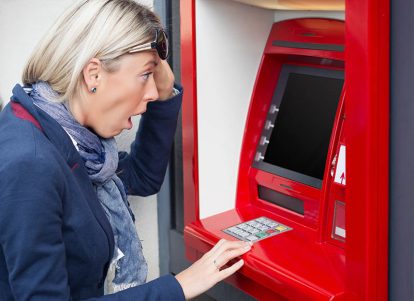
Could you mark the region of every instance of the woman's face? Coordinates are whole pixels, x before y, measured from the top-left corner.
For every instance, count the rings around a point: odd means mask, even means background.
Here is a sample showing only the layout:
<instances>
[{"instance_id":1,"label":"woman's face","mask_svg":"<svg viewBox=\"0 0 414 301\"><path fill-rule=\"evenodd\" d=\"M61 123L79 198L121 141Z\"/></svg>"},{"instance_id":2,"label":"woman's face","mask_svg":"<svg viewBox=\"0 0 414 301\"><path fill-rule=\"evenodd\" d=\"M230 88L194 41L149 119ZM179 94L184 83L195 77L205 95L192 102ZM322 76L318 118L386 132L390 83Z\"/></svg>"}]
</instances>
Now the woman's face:
<instances>
[{"instance_id":1,"label":"woman's face","mask_svg":"<svg viewBox=\"0 0 414 301\"><path fill-rule=\"evenodd\" d=\"M158 62L159 58L156 52L150 51L140 52L140 53L124 55L119 62L119 68L114 72L107 72L98 61L96 68L97 74L94 73L95 69L92 67L89 74L93 84L86 82L88 97L87 101L83 104L81 120L83 125L90 128L101 137L107 138L115 136L125 129L132 129L132 124L131 117L145 112L148 102L153 101L158 99L158 91L154 80L153 73ZM96 87L96 93L90 93L90 86Z\"/></svg>"}]
</instances>

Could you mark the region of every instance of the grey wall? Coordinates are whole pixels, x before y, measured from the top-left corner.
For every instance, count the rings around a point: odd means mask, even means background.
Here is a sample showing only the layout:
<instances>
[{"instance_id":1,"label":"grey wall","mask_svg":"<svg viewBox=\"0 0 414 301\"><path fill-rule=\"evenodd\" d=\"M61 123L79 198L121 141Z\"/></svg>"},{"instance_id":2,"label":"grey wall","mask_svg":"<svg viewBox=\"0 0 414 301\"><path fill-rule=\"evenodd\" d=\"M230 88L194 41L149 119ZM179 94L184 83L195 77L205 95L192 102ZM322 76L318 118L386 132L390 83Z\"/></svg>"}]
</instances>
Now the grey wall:
<instances>
[{"instance_id":1,"label":"grey wall","mask_svg":"<svg viewBox=\"0 0 414 301\"><path fill-rule=\"evenodd\" d=\"M389 274L389 301L414 300L414 226L413 222L414 204L414 161L413 157L414 143L414 103L413 99L414 91L413 79L414 61L414 1L394 0L391 3L391 65L390 141L390 225L389 233L390 249Z\"/></svg>"}]
</instances>

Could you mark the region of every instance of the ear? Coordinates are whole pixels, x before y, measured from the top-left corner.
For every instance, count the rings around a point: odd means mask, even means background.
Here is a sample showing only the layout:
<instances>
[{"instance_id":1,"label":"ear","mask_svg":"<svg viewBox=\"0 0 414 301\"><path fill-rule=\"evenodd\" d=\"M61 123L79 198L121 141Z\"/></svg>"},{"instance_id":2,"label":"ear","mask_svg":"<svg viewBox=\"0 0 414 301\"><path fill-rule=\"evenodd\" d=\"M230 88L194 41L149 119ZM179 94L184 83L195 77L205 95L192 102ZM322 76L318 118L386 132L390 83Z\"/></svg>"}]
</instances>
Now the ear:
<instances>
[{"instance_id":1,"label":"ear","mask_svg":"<svg viewBox=\"0 0 414 301\"><path fill-rule=\"evenodd\" d=\"M96 58L93 58L89 60L89 61L82 70L83 74L84 81L88 90L89 91L90 91L94 88L98 87L101 80L103 68L100 60Z\"/></svg>"}]
</instances>

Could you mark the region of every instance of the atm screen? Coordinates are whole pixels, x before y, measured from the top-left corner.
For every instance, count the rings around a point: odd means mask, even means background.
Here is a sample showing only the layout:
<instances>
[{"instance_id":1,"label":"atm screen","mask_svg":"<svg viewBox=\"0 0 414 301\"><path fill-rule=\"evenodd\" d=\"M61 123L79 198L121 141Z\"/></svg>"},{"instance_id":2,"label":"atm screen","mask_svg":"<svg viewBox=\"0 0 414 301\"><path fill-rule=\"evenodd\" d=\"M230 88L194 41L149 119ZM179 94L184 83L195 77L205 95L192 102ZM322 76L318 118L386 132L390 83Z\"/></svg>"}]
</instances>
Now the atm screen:
<instances>
[{"instance_id":1,"label":"atm screen","mask_svg":"<svg viewBox=\"0 0 414 301\"><path fill-rule=\"evenodd\" d=\"M343 71L285 65L282 70L272 101L272 106L269 112L268 121L272 126L264 129L262 135L266 141L261 152L264 156L258 167L278 175L316 187L321 187L332 129L343 85Z\"/></svg>"}]
</instances>

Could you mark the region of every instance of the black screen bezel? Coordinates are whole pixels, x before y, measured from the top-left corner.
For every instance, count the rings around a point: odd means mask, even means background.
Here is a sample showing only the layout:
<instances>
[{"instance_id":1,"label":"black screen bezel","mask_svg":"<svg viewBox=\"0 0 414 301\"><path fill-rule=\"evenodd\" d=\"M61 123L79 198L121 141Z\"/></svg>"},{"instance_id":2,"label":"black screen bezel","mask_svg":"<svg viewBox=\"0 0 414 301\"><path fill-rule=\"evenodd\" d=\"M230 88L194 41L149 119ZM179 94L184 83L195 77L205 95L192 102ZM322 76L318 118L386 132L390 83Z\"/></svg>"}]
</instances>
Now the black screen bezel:
<instances>
[{"instance_id":1,"label":"black screen bezel","mask_svg":"<svg viewBox=\"0 0 414 301\"><path fill-rule=\"evenodd\" d=\"M281 69L280 74L272 99L271 106L274 105L279 109L287 84L289 74L294 73L307 75L324 77L344 80L344 71L331 69L285 64ZM323 180L294 171L259 160L254 159L253 162L253 167L294 181L320 189L322 185ZM269 112L266 120L270 121L273 125L276 123L277 113L273 113ZM259 142L256 149L256 153L266 154L267 145L261 145ZM273 132L274 128L271 131L267 130L263 126L262 135L260 136L269 138ZM338 104L340 102L338 98Z\"/></svg>"}]
</instances>

